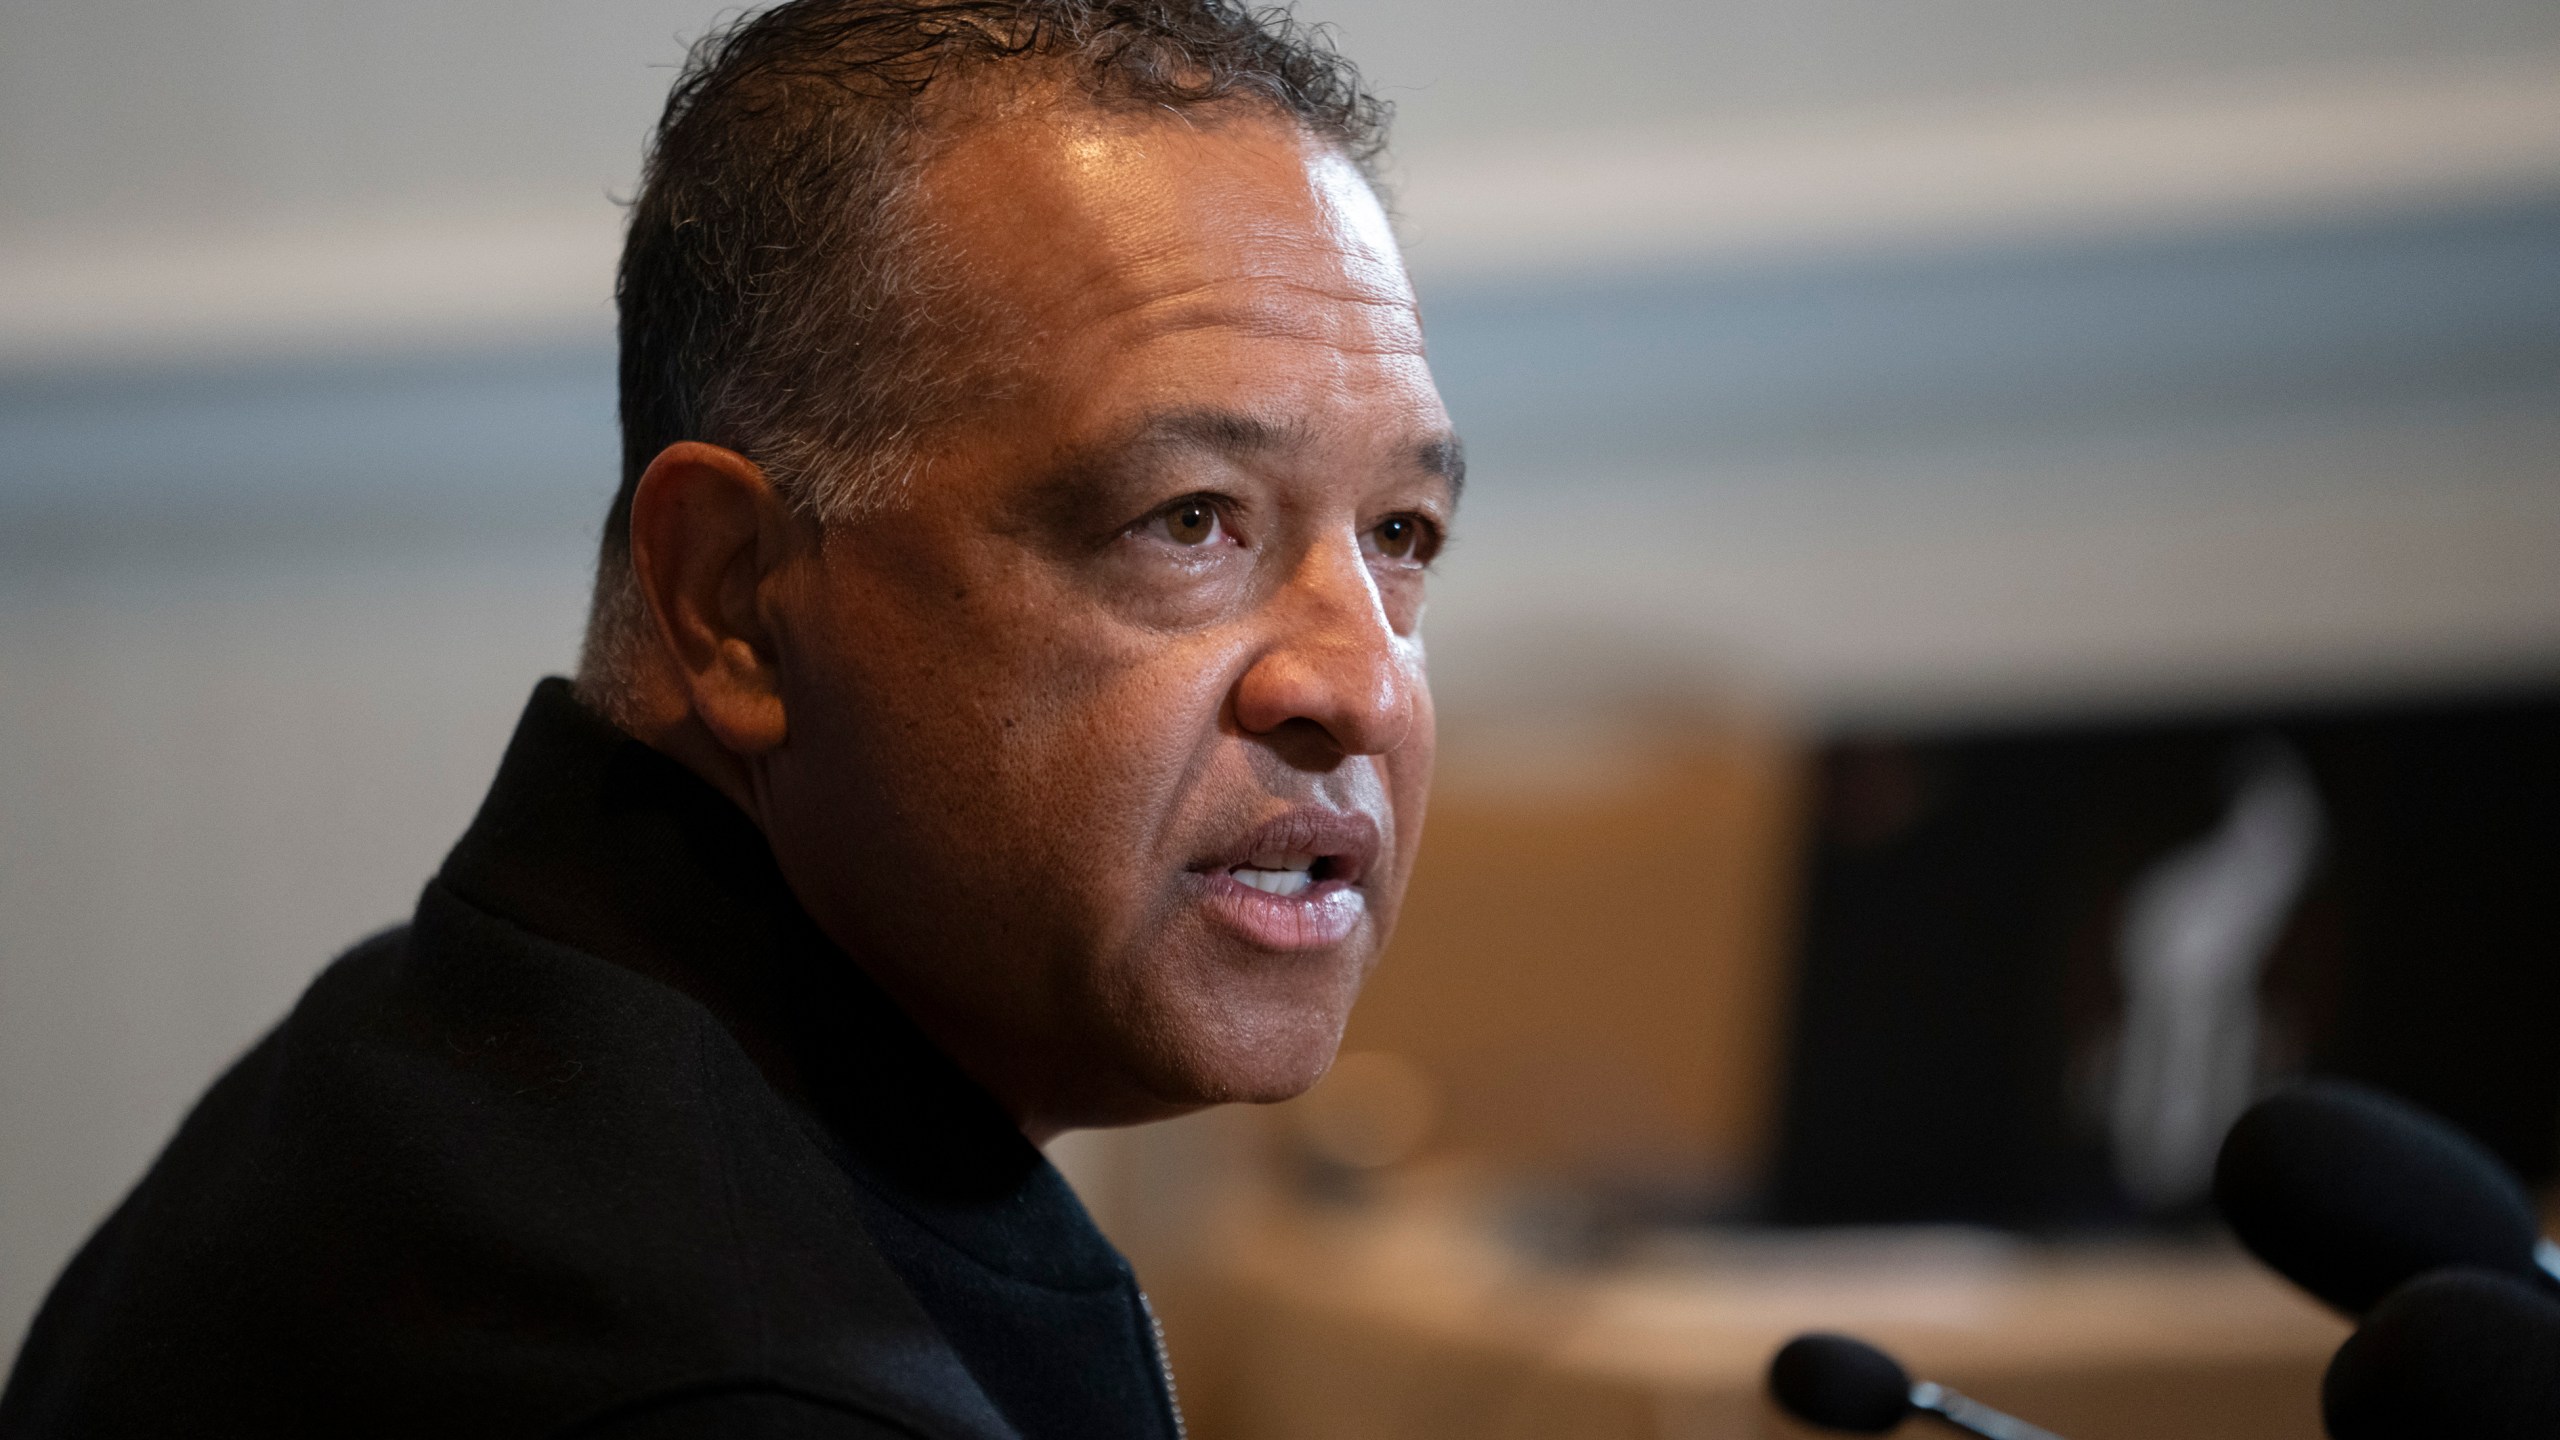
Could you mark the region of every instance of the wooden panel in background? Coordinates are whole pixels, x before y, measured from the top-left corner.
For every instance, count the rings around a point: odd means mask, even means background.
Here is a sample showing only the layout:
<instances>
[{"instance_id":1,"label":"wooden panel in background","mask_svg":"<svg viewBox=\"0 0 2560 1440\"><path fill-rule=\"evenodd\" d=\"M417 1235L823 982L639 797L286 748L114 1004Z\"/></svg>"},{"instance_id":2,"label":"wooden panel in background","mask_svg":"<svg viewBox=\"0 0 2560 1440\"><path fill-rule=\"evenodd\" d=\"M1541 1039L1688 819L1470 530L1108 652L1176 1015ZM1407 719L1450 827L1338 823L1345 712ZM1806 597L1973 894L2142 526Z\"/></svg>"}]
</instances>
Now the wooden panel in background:
<instances>
[{"instance_id":1,"label":"wooden panel in background","mask_svg":"<svg viewBox=\"0 0 2560 1440\"><path fill-rule=\"evenodd\" d=\"M1252 1440L1813 1440L1818 1433L1780 1416L1764 1395L1765 1366L1781 1342L1805 1328L1842 1328L1873 1338L1925 1375L2080 1440L2175 1436L2217 1440L2316 1440L2318 1379L2346 1324L2235 1252L2175 1246L2030 1247L1952 1232L1917 1232L1840 1247L1818 1237L1763 1247L1637 1257L1609 1266L1559 1267L1524 1259L1459 1198L1425 1189L1364 1207L1237 1212L1217 1269L1195 1279L1253 1327L1197 1421L1198 1434Z\"/></svg>"},{"instance_id":2,"label":"wooden panel in background","mask_svg":"<svg viewBox=\"0 0 2560 1440\"><path fill-rule=\"evenodd\" d=\"M1451 737L1399 933L1352 1019L1345 1052L1389 1052L1412 1062L1434 1085L1441 1105L1428 1148L1512 1171L1718 1197L1754 1166L1768 1126L1802 775L1797 748L1774 727L1725 719L1661 718L1635 724Z\"/></svg>"}]
</instances>

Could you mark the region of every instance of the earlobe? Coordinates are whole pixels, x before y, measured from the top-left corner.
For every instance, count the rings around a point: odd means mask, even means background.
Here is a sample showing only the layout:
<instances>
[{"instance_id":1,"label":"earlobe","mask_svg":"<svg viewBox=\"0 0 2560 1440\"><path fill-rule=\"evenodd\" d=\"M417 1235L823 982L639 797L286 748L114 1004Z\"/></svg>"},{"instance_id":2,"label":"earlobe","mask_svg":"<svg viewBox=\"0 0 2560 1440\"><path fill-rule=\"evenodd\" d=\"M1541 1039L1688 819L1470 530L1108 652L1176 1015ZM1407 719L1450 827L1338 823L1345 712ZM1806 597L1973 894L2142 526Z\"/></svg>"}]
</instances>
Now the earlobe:
<instances>
[{"instance_id":1,"label":"earlobe","mask_svg":"<svg viewBox=\"0 0 2560 1440\"><path fill-rule=\"evenodd\" d=\"M787 735L777 639L763 599L788 553L793 517L760 468L738 452L698 442L679 442L657 455L635 488L630 513L633 568L650 615L666 673L692 715L720 746L743 760L780 747Z\"/></svg>"}]
</instances>

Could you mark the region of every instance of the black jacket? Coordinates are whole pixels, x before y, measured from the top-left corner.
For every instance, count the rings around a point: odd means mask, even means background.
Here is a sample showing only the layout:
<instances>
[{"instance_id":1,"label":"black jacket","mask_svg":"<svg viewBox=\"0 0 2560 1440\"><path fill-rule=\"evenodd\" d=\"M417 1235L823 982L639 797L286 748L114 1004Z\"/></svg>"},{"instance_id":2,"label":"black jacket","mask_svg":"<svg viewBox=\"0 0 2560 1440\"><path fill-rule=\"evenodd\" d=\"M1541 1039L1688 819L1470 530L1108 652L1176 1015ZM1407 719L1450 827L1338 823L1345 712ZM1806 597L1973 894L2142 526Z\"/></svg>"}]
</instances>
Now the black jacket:
<instances>
[{"instance_id":1,"label":"black jacket","mask_svg":"<svg viewBox=\"0 0 2560 1440\"><path fill-rule=\"evenodd\" d=\"M786 890L757 829L697 776L583 710L561 681L537 689L482 811L404 926L365 943L323 972L288 1018L211 1089L143 1181L67 1268L33 1326L0 1405L4 1440L78 1436L1173 1437L1179 1428L1146 1306L1128 1270L1057 1174L999 1110L820 935Z\"/></svg>"}]
</instances>

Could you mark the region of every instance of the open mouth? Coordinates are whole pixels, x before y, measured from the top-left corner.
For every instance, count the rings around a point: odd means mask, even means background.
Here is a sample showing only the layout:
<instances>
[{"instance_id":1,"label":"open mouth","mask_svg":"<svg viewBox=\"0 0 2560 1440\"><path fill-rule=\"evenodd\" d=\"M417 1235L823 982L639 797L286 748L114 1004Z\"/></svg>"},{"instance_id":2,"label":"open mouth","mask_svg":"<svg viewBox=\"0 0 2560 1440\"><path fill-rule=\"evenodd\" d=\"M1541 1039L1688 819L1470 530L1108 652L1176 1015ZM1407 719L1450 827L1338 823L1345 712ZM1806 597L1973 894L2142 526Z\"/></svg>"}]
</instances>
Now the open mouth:
<instances>
[{"instance_id":1,"label":"open mouth","mask_svg":"<svg viewBox=\"0 0 2560 1440\"><path fill-rule=\"evenodd\" d=\"M1241 883L1261 892L1285 898L1304 895L1326 880L1339 878L1342 868L1337 858L1329 855L1301 855L1274 854L1253 857L1250 861L1229 867L1226 873Z\"/></svg>"},{"instance_id":2,"label":"open mouth","mask_svg":"<svg viewBox=\"0 0 2560 1440\"><path fill-rule=\"evenodd\" d=\"M1245 833L1223 851L1195 865L1206 874L1222 874L1259 893L1286 899L1357 885L1378 855L1381 839L1377 822L1364 814L1303 805L1275 817Z\"/></svg>"},{"instance_id":3,"label":"open mouth","mask_svg":"<svg viewBox=\"0 0 2560 1440\"><path fill-rule=\"evenodd\" d=\"M1357 933L1369 910L1364 885L1381 852L1381 825L1368 814L1301 805L1248 830L1228 846L1194 863L1193 870L1208 883L1202 896L1210 916L1254 947L1270 951L1304 951L1334 947Z\"/></svg>"}]
</instances>

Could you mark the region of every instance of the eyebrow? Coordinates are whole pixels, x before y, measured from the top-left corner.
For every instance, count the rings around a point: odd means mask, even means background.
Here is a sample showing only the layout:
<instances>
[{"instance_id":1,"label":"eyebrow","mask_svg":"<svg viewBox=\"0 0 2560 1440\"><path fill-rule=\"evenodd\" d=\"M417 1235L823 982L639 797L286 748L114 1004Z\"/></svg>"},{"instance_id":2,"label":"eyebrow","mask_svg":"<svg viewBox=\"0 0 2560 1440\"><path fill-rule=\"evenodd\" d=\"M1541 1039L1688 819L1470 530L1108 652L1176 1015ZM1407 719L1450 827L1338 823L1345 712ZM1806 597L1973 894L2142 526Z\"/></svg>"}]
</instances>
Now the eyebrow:
<instances>
[{"instance_id":1,"label":"eyebrow","mask_svg":"<svg viewBox=\"0 0 2560 1440\"><path fill-rule=\"evenodd\" d=\"M1161 449L1199 450L1230 458L1241 458L1303 446L1308 437L1307 427L1297 421L1273 421L1229 410L1190 409L1158 413L1145 419L1116 440L1099 448L1099 453L1117 455ZM1463 441L1453 432L1442 432L1413 444L1408 454L1415 468L1446 481L1453 505L1462 495L1467 475Z\"/></svg>"},{"instance_id":2,"label":"eyebrow","mask_svg":"<svg viewBox=\"0 0 2560 1440\"><path fill-rule=\"evenodd\" d=\"M1422 468L1443 478L1449 486L1452 505L1462 497L1466 480L1467 466L1463 441L1453 431L1425 441L1418 449L1416 458Z\"/></svg>"},{"instance_id":3,"label":"eyebrow","mask_svg":"<svg viewBox=\"0 0 2560 1440\"><path fill-rule=\"evenodd\" d=\"M1306 438L1305 426L1294 422L1275 422L1232 411L1195 409L1155 413L1105 449L1118 452L1164 449L1196 449L1236 458L1298 447Z\"/></svg>"}]
</instances>

